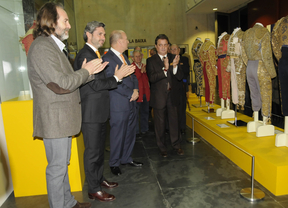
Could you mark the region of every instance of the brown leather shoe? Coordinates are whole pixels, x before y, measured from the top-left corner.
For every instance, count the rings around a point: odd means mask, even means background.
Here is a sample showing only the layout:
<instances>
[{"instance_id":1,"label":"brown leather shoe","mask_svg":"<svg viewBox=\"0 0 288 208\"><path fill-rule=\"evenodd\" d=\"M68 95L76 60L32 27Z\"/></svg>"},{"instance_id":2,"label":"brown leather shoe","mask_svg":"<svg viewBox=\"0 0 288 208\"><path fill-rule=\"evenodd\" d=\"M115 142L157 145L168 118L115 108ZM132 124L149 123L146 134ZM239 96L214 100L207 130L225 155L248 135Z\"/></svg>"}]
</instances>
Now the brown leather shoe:
<instances>
[{"instance_id":1,"label":"brown leather shoe","mask_svg":"<svg viewBox=\"0 0 288 208\"><path fill-rule=\"evenodd\" d=\"M91 207L91 203L87 202L81 203L77 201L76 205L71 208L90 208Z\"/></svg>"},{"instance_id":2,"label":"brown leather shoe","mask_svg":"<svg viewBox=\"0 0 288 208\"><path fill-rule=\"evenodd\" d=\"M115 200L115 196L105 192L106 191L99 191L95 193L88 193L88 196L89 198L95 200L93 199L97 199L102 202L107 202Z\"/></svg>"},{"instance_id":3,"label":"brown leather shoe","mask_svg":"<svg viewBox=\"0 0 288 208\"><path fill-rule=\"evenodd\" d=\"M161 151L161 156L165 158L167 157L167 151Z\"/></svg>"},{"instance_id":4,"label":"brown leather shoe","mask_svg":"<svg viewBox=\"0 0 288 208\"><path fill-rule=\"evenodd\" d=\"M106 180L104 180L101 184L102 187L108 188L112 189L110 188L114 188L118 187L118 183L114 182L109 182Z\"/></svg>"},{"instance_id":5,"label":"brown leather shoe","mask_svg":"<svg viewBox=\"0 0 288 208\"><path fill-rule=\"evenodd\" d=\"M175 149L175 151L176 151L178 155L184 155L184 151L180 148L179 149Z\"/></svg>"}]
</instances>

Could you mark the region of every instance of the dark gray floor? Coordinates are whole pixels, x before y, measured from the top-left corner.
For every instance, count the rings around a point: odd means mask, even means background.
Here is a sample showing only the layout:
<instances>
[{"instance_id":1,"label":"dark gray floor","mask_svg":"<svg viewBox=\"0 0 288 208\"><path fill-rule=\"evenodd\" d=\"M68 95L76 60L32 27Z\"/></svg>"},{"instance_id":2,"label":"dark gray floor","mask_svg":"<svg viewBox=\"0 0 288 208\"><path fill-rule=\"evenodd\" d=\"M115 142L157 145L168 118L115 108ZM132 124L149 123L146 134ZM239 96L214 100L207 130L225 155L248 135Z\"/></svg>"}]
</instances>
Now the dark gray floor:
<instances>
[{"instance_id":1,"label":"dark gray floor","mask_svg":"<svg viewBox=\"0 0 288 208\"><path fill-rule=\"evenodd\" d=\"M134 161L142 161L145 165L141 168L137 168L129 166L121 166L122 176L115 176L111 174L110 169L108 165L109 153L105 152L105 166L104 175L110 181L115 181L119 183L119 187L106 191L116 196L116 200L112 202L106 202L92 201L87 197L87 184L83 187L83 192L74 192L73 194L78 201L90 201L93 207L98 208L114 207L115 208L173 208L221 208L279 208L288 207L288 195L284 196L276 197L256 182L255 187L264 191L266 195L264 199L256 203L251 203L240 197L239 193L242 188L247 188L251 187L250 176L243 171L213 147L202 139L201 142L194 145L186 142L185 138L191 138L191 130L187 129L187 132L182 141L182 147L185 152L185 156L179 156L174 153L169 142L169 137L167 134L167 143L169 144L170 150L167 158L162 158L159 154L156 144L154 135L150 136L146 136L136 142L133 154ZM49 208L47 195L41 196L15 198L12 193L7 201L0 208Z\"/></svg>"}]
</instances>

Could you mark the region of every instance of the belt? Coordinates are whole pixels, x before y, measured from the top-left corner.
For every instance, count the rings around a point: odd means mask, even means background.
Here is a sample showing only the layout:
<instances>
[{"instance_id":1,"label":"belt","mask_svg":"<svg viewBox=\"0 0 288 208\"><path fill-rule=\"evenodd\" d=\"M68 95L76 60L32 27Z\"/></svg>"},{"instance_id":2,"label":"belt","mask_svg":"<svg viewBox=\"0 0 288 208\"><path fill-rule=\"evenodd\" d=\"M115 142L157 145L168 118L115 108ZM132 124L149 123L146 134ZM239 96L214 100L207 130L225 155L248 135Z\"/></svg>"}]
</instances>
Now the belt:
<instances>
[{"instance_id":1,"label":"belt","mask_svg":"<svg viewBox=\"0 0 288 208\"><path fill-rule=\"evenodd\" d=\"M219 56L217 57L219 58L224 58L228 55L224 54Z\"/></svg>"}]
</instances>

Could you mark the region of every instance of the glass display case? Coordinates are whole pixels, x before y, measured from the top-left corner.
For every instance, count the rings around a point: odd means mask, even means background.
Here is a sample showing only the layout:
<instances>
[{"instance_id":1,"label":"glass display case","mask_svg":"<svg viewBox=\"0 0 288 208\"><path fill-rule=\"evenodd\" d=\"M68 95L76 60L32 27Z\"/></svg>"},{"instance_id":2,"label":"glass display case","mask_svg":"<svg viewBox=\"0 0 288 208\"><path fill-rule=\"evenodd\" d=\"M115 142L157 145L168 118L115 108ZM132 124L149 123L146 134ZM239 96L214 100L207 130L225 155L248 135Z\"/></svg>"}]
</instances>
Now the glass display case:
<instances>
[{"instance_id":1,"label":"glass display case","mask_svg":"<svg viewBox=\"0 0 288 208\"><path fill-rule=\"evenodd\" d=\"M37 12L44 3L48 2L48 0L27 0L23 1L15 0L10 0L8 1L0 1L0 19L1 17L0 26L1 35L0 44L0 96L1 102L8 101L28 100L33 98L31 88L29 82L27 70L27 43L33 41L32 34L33 29L31 29L33 22L36 17ZM68 15L70 23L72 26L69 32L69 38L66 42L67 49L69 49L71 61L75 58L77 47L76 33L74 9L74 5L73 0L60 0L56 2L59 2L63 4Z\"/></svg>"}]
</instances>

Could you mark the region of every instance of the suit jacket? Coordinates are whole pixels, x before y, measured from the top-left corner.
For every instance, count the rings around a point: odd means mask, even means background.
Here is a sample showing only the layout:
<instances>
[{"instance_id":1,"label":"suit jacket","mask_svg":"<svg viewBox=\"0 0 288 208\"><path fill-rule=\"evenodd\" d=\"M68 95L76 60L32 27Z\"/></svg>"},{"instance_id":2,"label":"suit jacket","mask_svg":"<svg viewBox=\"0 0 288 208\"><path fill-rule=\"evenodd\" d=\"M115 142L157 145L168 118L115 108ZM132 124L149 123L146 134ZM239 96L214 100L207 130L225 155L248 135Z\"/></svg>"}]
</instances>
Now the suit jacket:
<instances>
[{"instance_id":1,"label":"suit jacket","mask_svg":"<svg viewBox=\"0 0 288 208\"><path fill-rule=\"evenodd\" d=\"M110 102L109 97L109 89L117 88L117 82L114 76L107 78L105 74L104 70L99 73L94 75L94 80L85 84L80 87L81 104L82 112L82 122L95 123L95 122L102 123L107 121L109 117L109 110L110 110L109 106ZM81 67L84 60L86 58L88 62L96 58L98 58L96 54L92 48L85 44L83 48L79 52L76 57L74 64L74 70L78 70Z\"/></svg>"},{"instance_id":2,"label":"suit jacket","mask_svg":"<svg viewBox=\"0 0 288 208\"><path fill-rule=\"evenodd\" d=\"M133 65L136 67L135 70L135 74L138 80L139 94L139 99L138 97L137 102L143 102L143 96L145 93L146 97L146 100L149 101L150 101L150 89L149 82L148 78L147 73L141 73L141 68L140 70L134 61L132 64Z\"/></svg>"},{"instance_id":3,"label":"suit jacket","mask_svg":"<svg viewBox=\"0 0 288 208\"><path fill-rule=\"evenodd\" d=\"M130 100L134 89L138 89L138 82L137 77L133 74L129 76L122 79L122 82L118 82L118 87L115 89L109 91L110 99L110 112L114 111L118 112L123 111L128 111L130 110ZM103 57L103 61L108 61L109 63L105 70L106 76L109 77L113 76L115 72L115 68L118 64L118 68L120 68L121 67L123 63L113 51L109 50ZM125 54L124 56L125 60L128 65L131 65L128 59ZM136 108L136 101L132 101L131 104L134 104Z\"/></svg>"},{"instance_id":4,"label":"suit jacket","mask_svg":"<svg viewBox=\"0 0 288 208\"><path fill-rule=\"evenodd\" d=\"M189 61L188 57L187 57L180 55L180 62L179 60L181 68L181 69L183 72L183 81L182 85L183 83L185 87L185 92L188 92L189 91L188 86L189 81L190 77L190 68Z\"/></svg>"},{"instance_id":5,"label":"suit jacket","mask_svg":"<svg viewBox=\"0 0 288 208\"><path fill-rule=\"evenodd\" d=\"M167 97L167 86L168 80L171 80L171 91L171 97L173 106L178 106L180 102L180 94L182 85L183 73L181 69L180 63L179 61L177 72L174 76L173 71L173 67L172 63L175 56L169 53L168 52L167 56L169 60L169 68L167 72L167 78L163 70L164 64L157 53L151 57L147 59L147 64L146 68L149 80L151 84L150 89L151 96L150 99L150 103L151 107L158 109L163 109L166 105Z\"/></svg>"},{"instance_id":6,"label":"suit jacket","mask_svg":"<svg viewBox=\"0 0 288 208\"><path fill-rule=\"evenodd\" d=\"M89 72L85 69L81 69L76 72L73 71L73 69L64 53L59 48L53 39L50 37L39 36L33 41L29 50L27 62L28 68L28 74L33 93L33 125L34 131L33 136L45 138L61 138L75 135L80 132L81 120L81 116L80 97L78 87L82 84L86 82L89 76Z\"/></svg>"}]
</instances>

